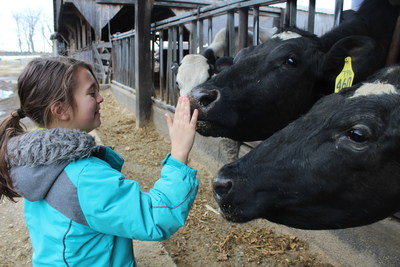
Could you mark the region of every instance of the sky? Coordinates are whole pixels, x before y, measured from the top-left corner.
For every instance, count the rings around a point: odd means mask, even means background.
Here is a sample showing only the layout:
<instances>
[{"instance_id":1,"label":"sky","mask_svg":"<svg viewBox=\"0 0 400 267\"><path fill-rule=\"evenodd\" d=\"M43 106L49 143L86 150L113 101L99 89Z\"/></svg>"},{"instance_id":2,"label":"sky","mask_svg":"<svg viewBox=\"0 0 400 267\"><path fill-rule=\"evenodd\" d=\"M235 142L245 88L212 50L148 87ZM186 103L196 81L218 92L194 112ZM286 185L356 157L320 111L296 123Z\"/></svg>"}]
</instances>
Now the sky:
<instances>
[{"instance_id":1,"label":"sky","mask_svg":"<svg viewBox=\"0 0 400 267\"><path fill-rule=\"evenodd\" d=\"M44 22L46 26L44 28L47 39L44 43L41 27L37 29L37 34L34 40L36 51L41 51L52 52L52 47L48 44L51 34L48 29L49 25L52 31L54 30L53 19L53 0L0 0L1 5L0 12L0 51L19 51L17 28L16 20L13 18L13 14L21 13L29 9L33 11L41 10L41 18ZM22 51L27 51L27 46L25 42L22 46Z\"/></svg>"},{"instance_id":2,"label":"sky","mask_svg":"<svg viewBox=\"0 0 400 267\"><path fill-rule=\"evenodd\" d=\"M29 9L33 11L41 10L41 17L44 22L45 26L47 40L45 42L40 28L37 29L37 34L35 38L35 50L40 51L51 52L52 50L49 39L51 34L48 30L48 25L53 32L53 0L0 0L1 5L0 12L0 51L19 51L17 31L17 25L15 19L13 18L13 14L24 12L25 10ZM333 10L335 5L335 0L316 0L316 9L328 9ZM307 6L309 1L310 0L298 0L298 6ZM344 0L344 9L348 9L351 8L351 0ZM27 46L25 42L22 46L22 51L27 51Z\"/></svg>"}]
</instances>

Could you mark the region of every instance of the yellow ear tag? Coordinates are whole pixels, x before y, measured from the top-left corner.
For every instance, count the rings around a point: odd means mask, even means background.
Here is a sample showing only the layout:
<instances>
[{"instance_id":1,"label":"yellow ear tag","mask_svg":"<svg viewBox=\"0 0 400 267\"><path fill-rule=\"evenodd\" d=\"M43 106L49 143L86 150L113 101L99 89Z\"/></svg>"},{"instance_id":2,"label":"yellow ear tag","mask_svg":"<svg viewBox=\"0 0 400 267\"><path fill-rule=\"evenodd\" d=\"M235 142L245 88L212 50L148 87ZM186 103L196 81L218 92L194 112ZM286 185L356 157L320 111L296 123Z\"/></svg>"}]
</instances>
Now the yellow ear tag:
<instances>
[{"instance_id":1,"label":"yellow ear tag","mask_svg":"<svg viewBox=\"0 0 400 267\"><path fill-rule=\"evenodd\" d=\"M336 77L335 84L335 91L333 92L337 93L344 88L353 86L352 85L352 83L354 79L354 73L352 69L351 57L346 57L345 60L344 66L340 74Z\"/></svg>"}]
</instances>

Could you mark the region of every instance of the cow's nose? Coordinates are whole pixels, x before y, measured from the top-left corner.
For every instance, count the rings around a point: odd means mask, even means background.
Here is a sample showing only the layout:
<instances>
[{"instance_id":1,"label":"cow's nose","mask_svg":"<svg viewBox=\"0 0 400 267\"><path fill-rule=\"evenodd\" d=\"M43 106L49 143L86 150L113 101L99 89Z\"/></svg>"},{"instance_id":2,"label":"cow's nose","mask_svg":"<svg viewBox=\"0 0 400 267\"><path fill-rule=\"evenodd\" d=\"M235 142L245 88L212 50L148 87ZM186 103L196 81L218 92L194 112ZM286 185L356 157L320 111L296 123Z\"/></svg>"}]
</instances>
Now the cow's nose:
<instances>
[{"instance_id":1,"label":"cow's nose","mask_svg":"<svg viewBox=\"0 0 400 267\"><path fill-rule=\"evenodd\" d=\"M203 110L209 108L218 100L219 96L219 91L214 89L207 89L200 88L196 89L191 90L191 101L194 109L195 108Z\"/></svg>"},{"instance_id":2,"label":"cow's nose","mask_svg":"<svg viewBox=\"0 0 400 267\"><path fill-rule=\"evenodd\" d=\"M229 193L232 188L232 186L233 184L231 180L226 178L216 177L213 182L213 187L215 195L218 201L219 200L223 198Z\"/></svg>"}]
</instances>

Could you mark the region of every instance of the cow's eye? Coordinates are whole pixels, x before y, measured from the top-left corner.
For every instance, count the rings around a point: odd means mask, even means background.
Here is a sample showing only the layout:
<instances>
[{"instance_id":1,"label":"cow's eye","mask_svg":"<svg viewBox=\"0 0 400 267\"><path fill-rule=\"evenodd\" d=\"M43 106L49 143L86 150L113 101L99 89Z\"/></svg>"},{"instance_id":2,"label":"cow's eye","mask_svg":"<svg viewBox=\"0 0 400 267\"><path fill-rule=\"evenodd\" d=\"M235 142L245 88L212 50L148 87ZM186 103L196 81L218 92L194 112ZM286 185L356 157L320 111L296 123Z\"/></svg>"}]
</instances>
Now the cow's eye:
<instances>
[{"instance_id":1,"label":"cow's eye","mask_svg":"<svg viewBox=\"0 0 400 267\"><path fill-rule=\"evenodd\" d=\"M374 135L370 127L364 124L356 124L346 130L339 135L335 144L337 149L345 149L346 151L350 151L356 153L365 151L369 148L371 144L375 139Z\"/></svg>"},{"instance_id":2,"label":"cow's eye","mask_svg":"<svg viewBox=\"0 0 400 267\"><path fill-rule=\"evenodd\" d=\"M369 138L370 135L367 127L354 127L347 132L347 137L353 141L358 143L362 143L366 142Z\"/></svg>"},{"instance_id":3,"label":"cow's eye","mask_svg":"<svg viewBox=\"0 0 400 267\"><path fill-rule=\"evenodd\" d=\"M363 132L357 129L353 129L348 132L348 137L352 140L356 142L365 142L367 139Z\"/></svg>"},{"instance_id":4,"label":"cow's eye","mask_svg":"<svg viewBox=\"0 0 400 267\"><path fill-rule=\"evenodd\" d=\"M288 58L287 58L284 64L287 65L294 67L298 66L297 65L297 61L294 57L290 57Z\"/></svg>"}]
</instances>

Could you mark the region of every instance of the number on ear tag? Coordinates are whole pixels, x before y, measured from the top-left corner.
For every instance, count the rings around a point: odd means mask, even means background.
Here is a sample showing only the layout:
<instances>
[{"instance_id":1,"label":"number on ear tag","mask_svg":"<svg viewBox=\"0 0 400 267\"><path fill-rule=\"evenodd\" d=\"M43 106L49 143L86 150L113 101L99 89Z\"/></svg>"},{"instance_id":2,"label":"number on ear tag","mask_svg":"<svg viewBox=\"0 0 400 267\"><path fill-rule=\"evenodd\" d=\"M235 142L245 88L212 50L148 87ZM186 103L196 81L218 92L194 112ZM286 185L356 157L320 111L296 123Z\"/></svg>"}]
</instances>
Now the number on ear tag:
<instances>
[{"instance_id":1,"label":"number on ear tag","mask_svg":"<svg viewBox=\"0 0 400 267\"><path fill-rule=\"evenodd\" d=\"M354 73L352 69L351 57L346 57L345 60L344 66L340 74L336 77L335 86L335 91L333 92L337 93L344 88L349 87L351 87L354 79Z\"/></svg>"}]
</instances>

